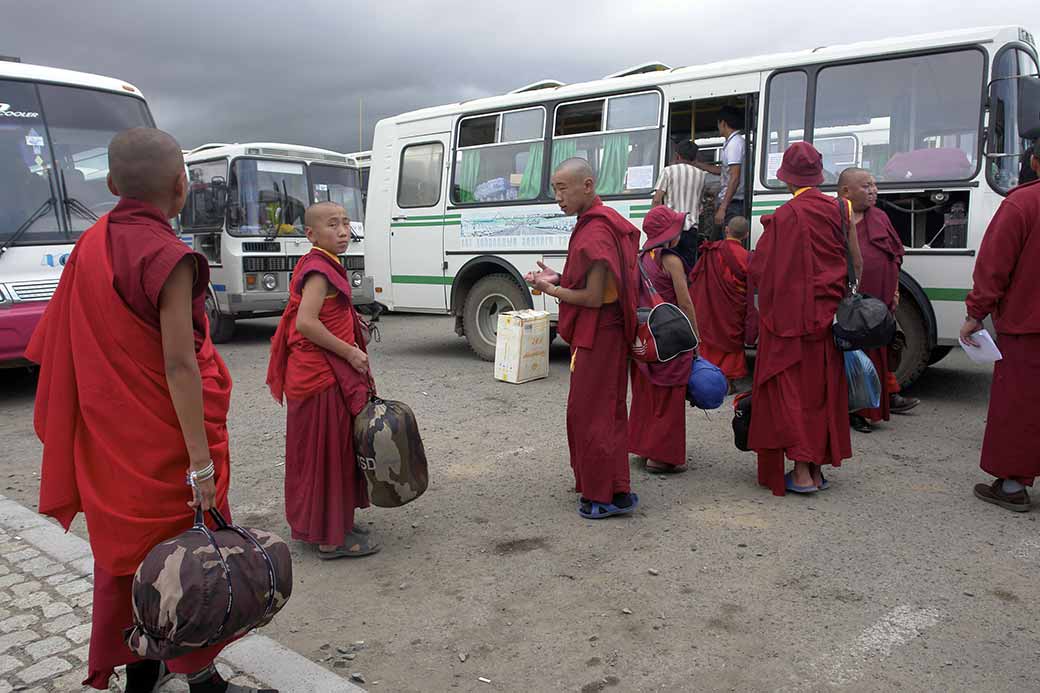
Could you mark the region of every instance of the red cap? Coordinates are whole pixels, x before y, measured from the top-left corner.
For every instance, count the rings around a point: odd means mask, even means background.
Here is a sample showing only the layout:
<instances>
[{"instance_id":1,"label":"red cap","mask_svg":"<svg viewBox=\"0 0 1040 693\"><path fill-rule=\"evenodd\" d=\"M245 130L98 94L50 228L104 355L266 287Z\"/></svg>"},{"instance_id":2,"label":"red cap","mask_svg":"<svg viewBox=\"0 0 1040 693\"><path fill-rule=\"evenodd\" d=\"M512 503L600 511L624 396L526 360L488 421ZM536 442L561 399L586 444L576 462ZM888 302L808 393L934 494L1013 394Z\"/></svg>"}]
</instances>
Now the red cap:
<instances>
[{"instance_id":1,"label":"red cap","mask_svg":"<svg viewBox=\"0 0 1040 693\"><path fill-rule=\"evenodd\" d=\"M644 250L667 245L682 233L686 215L671 209L664 205L658 205L649 211L643 222L643 231L648 238L643 247Z\"/></svg>"},{"instance_id":2,"label":"red cap","mask_svg":"<svg viewBox=\"0 0 1040 693\"><path fill-rule=\"evenodd\" d=\"M792 185L802 187L817 186L824 182L822 154L811 145L805 142L796 142L788 147L784 153L781 166L777 171L776 176L779 180Z\"/></svg>"}]
</instances>

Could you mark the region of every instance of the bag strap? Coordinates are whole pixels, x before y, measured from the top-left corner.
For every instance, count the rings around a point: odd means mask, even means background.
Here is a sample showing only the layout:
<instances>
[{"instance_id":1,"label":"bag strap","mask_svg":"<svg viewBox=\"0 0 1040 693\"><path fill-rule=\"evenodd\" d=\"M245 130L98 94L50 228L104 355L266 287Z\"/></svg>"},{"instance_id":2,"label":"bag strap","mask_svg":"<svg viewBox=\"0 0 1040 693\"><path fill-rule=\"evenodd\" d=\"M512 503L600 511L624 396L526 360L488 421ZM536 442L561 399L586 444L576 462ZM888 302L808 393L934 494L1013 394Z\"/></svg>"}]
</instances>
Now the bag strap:
<instances>
[{"instance_id":1,"label":"bag strap","mask_svg":"<svg viewBox=\"0 0 1040 693\"><path fill-rule=\"evenodd\" d=\"M648 250L639 251L637 262L643 282L651 298L657 294L657 291L649 277L643 265L643 259Z\"/></svg>"},{"instance_id":2,"label":"bag strap","mask_svg":"<svg viewBox=\"0 0 1040 693\"><path fill-rule=\"evenodd\" d=\"M839 215L841 219L841 228L844 242L847 268L847 277L846 282L849 296L858 292L858 282L855 276L855 272L850 251L850 227L849 210L851 206L850 202L839 196L837 199L839 211Z\"/></svg>"}]
</instances>

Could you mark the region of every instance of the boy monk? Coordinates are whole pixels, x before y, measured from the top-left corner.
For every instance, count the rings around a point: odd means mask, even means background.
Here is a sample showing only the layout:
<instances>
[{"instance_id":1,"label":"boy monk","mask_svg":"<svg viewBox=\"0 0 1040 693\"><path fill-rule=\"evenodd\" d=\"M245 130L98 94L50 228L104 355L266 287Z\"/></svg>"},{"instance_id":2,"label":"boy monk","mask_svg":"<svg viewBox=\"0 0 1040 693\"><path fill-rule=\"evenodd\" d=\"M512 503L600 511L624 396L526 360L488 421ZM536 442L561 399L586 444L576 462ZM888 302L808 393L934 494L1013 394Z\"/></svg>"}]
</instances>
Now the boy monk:
<instances>
[{"instance_id":1,"label":"boy monk","mask_svg":"<svg viewBox=\"0 0 1040 693\"><path fill-rule=\"evenodd\" d=\"M744 216L736 216L731 219L725 228L724 240L701 243L700 258L690 274L690 292L701 326L700 356L719 367L733 386L735 381L747 377L748 371L745 354L745 326L748 307L747 285L750 254L742 245L748 233L748 222Z\"/></svg>"},{"instance_id":2,"label":"boy monk","mask_svg":"<svg viewBox=\"0 0 1040 693\"><path fill-rule=\"evenodd\" d=\"M227 416L232 385L228 372L209 337L204 305L209 273L207 261L180 241L167 221L183 207L187 185L180 145L169 135L156 129L136 128L116 134L108 149L108 187L121 201L80 237L64 270L58 287L28 346L27 357L41 365L34 426L44 446L39 511L56 519L67 529L78 512L84 512L94 557L93 611L86 685L107 691L114 667L127 664L126 693L150 693L162 675L160 663L135 657L123 641L123 631L132 625L132 583L137 566L155 545L193 526L194 507L227 509L229 475ZM187 675L191 693L238 693L257 690L226 683L212 665L222 643L166 662L170 671ZM189 471L195 475L197 496L185 482Z\"/></svg>"},{"instance_id":3,"label":"boy monk","mask_svg":"<svg viewBox=\"0 0 1040 693\"><path fill-rule=\"evenodd\" d=\"M348 248L351 237L350 220L344 208L334 202L320 202L305 210L305 231L314 248L295 265L290 290L290 300L273 339L267 381L274 399L287 405L285 484L286 515L294 539L317 545L319 559L366 556L382 549L366 528L354 525L354 509L368 507L367 485L357 467L353 442L353 421L367 401L374 384L370 374L362 324L352 304L350 282L339 258Z\"/></svg>"},{"instance_id":4,"label":"boy monk","mask_svg":"<svg viewBox=\"0 0 1040 693\"><path fill-rule=\"evenodd\" d=\"M627 358L636 331L636 258L640 232L612 208L605 206L595 192L595 178L588 161L574 157L561 163L551 178L556 200L565 215L578 215L569 243L567 261L563 276L539 262L540 272L527 274L526 281L535 288L560 301L558 332L572 348L571 377L567 411L567 429L571 464L580 498L578 512L584 518L597 519L634 512L639 498L631 492L627 448Z\"/></svg>"}]
</instances>

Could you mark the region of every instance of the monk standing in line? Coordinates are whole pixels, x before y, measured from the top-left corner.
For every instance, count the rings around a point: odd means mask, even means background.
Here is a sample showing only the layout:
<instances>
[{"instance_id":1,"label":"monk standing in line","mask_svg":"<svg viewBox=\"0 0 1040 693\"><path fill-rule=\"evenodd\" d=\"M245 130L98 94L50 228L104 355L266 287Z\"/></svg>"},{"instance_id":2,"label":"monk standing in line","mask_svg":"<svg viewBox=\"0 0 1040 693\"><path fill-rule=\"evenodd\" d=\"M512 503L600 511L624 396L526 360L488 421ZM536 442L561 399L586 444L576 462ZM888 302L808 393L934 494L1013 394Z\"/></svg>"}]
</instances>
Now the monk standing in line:
<instances>
[{"instance_id":1,"label":"monk standing in line","mask_svg":"<svg viewBox=\"0 0 1040 693\"><path fill-rule=\"evenodd\" d=\"M314 248L294 266L289 302L273 339L267 381L274 399L287 405L285 485L286 516L294 539L317 545L319 559L368 556L382 549L366 527L354 524L355 509L368 507L367 485L357 466L353 441L353 420L366 403L373 387L363 328L352 302L350 283L339 257L347 250L351 237L350 219L342 206L332 202L320 202L305 210L305 231Z\"/></svg>"},{"instance_id":2,"label":"monk standing in line","mask_svg":"<svg viewBox=\"0 0 1040 693\"><path fill-rule=\"evenodd\" d=\"M567 410L567 433L576 490L580 495L578 514L590 520L634 512L639 497L631 492L627 445L627 360L636 329L636 261L640 232L615 210L604 205L595 192L595 178L588 161L576 157L563 162L551 177L556 200L564 214L579 217L569 240L567 261L563 275L539 262L540 271L529 273L525 278L532 287L560 301L558 332L571 346L571 379Z\"/></svg>"},{"instance_id":3,"label":"monk standing in line","mask_svg":"<svg viewBox=\"0 0 1040 693\"><path fill-rule=\"evenodd\" d=\"M1003 358L995 364L981 457L981 469L996 478L991 484L976 484L973 494L982 500L1016 512L1026 512L1031 508L1027 489L1040 473L1040 358L1040 191L1040 181L1034 180L1011 191L994 216L985 234L975 265L972 290L966 300L968 314L960 333L961 339L970 344L976 343L972 336L982 328L982 320L992 314L997 333L997 342ZM1040 176L1040 144L1039 140L1032 148L1030 167Z\"/></svg>"},{"instance_id":4,"label":"monk standing in line","mask_svg":"<svg viewBox=\"0 0 1040 693\"><path fill-rule=\"evenodd\" d=\"M742 245L748 234L748 223L746 217L736 216L731 219L725 229L725 239L718 241L701 243L700 258L690 274L690 291L701 326L700 356L720 368L730 382L732 391L736 382L749 376L745 354L745 327L748 308L747 285L750 254Z\"/></svg>"},{"instance_id":5,"label":"monk standing in line","mask_svg":"<svg viewBox=\"0 0 1040 693\"><path fill-rule=\"evenodd\" d=\"M883 301L893 313L899 304L899 273L905 251L902 241L887 215L876 207L877 197L877 184L868 170L860 168L848 168L841 173L837 184L839 196L851 203L853 220L856 226L863 263L863 269L858 291ZM919 399L901 397L899 384L889 366L888 346L865 351L874 365L882 385L881 399L879 408L861 410L850 414L850 426L859 432L868 433L874 430L870 422L889 421L890 414L905 414L921 403Z\"/></svg>"},{"instance_id":6,"label":"monk standing in line","mask_svg":"<svg viewBox=\"0 0 1040 693\"><path fill-rule=\"evenodd\" d=\"M84 512L94 558L93 612L86 685L106 691L115 667L127 664L126 693L151 693L164 674L161 662L135 657L123 641L123 631L132 625L132 586L136 569L152 547L192 527L195 508L220 508L228 518L229 455L226 421L232 388L229 373L210 340L204 306L209 274L208 261L180 241L167 220L177 215L186 199L187 183L180 145L170 135L156 129L136 128L116 134L108 149L108 186L120 203L80 237L66 266L57 289L27 348L27 357L41 366L35 413L35 429L44 446L39 510L68 528L77 513ZM223 643L165 662L171 672L186 674L191 693L242 693L255 690L225 682L212 664ZM192 475L198 494L185 481Z\"/></svg>"},{"instance_id":7,"label":"monk standing in line","mask_svg":"<svg viewBox=\"0 0 1040 693\"><path fill-rule=\"evenodd\" d=\"M775 495L784 495L785 490L809 494L829 486L822 473L822 465L840 466L842 460L851 457L847 386L843 356L834 343L831 326L847 284L847 252L851 253L855 273L860 274L861 261L854 226L850 226L851 239L845 239L838 203L815 187L823 182L822 156L812 145L799 141L785 151L777 176L795 196L772 215L763 216L764 231L751 261L751 275L759 293L760 337L753 382L749 446L758 453L759 483L770 488ZM795 463L792 471L784 475L784 456Z\"/></svg>"}]
</instances>

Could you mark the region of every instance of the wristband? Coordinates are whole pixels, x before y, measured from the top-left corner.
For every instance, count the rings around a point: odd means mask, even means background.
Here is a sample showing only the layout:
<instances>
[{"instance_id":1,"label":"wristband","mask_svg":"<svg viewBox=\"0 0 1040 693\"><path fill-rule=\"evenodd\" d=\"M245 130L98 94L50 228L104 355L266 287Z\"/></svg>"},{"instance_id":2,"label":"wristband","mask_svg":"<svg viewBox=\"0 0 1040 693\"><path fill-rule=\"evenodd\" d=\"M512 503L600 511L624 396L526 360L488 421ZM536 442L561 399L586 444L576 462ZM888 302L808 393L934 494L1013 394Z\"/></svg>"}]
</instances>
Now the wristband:
<instances>
[{"instance_id":1,"label":"wristband","mask_svg":"<svg viewBox=\"0 0 1040 693\"><path fill-rule=\"evenodd\" d=\"M198 482L202 482L211 479L215 476L215 467L212 459L207 466L200 470L190 470L187 476L186 483L194 488L196 487Z\"/></svg>"}]
</instances>

